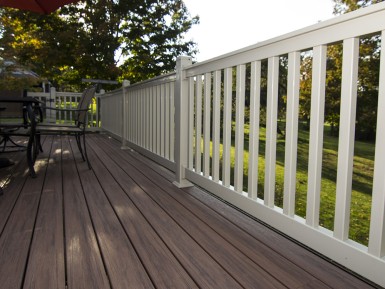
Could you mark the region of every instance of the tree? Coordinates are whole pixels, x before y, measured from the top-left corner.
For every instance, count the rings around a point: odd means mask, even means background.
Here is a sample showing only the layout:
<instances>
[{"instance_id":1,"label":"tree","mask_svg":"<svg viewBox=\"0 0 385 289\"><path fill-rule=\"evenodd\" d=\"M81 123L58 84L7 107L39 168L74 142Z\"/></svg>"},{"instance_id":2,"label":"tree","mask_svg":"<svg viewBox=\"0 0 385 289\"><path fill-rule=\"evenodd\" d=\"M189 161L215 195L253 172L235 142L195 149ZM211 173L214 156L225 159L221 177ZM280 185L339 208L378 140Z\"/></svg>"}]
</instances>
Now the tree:
<instances>
[{"instance_id":1,"label":"tree","mask_svg":"<svg viewBox=\"0 0 385 289\"><path fill-rule=\"evenodd\" d=\"M192 18L182 0L86 0L73 5L69 5L49 15L40 15L12 9L0 9L0 29L1 37L0 41L1 57L10 58L23 65L27 65L40 75L45 77L62 86L79 86L82 78L94 78L114 80L126 78L133 82L139 81L174 69L176 57L182 54L187 54L194 56L196 52L196 44L183 38L185 34L191 27L199 22L198 16Z\"/></svg>"},{"instance_id":2,"label":"tree","mask_svg":"<svg viewBox=\"0 0 385 289\"><path fill-rule=\"evenodd\" d=\"M380 49L380 43L381 39L380 35L368 35L360 38L360 50L359 67L358 82L357 101L356 124L356 138L364 140L374 140L376 129L377 109L378 95L379 73ZM338 15L353 11L376 3L383 2L383 0L335 0L334 13ZM342 46L331 51L329 59L334 59L334 62L342 62ZM329 80L334 81L333 85L334 91L336 88L340 90L340 80L336 81L339 76L335 76ZM325 115L327 115L329 119L337 119L330 113ZM336 68L334 72L341 70Z\"/></svg>"},{"instance_id":3,"label":"tree","mask_svg":"<svg viewBox=\"0 0 385 289\"><path fill-rule=\"evenodd\" d=\"M302 128L307 130L310 129L310 120L311 98L312 72L312 66L313 55L312 51L307 51L301 54L301 68L300 72L301 78L300 84L299 107L299 118L301 122L305 122L305 124Z\"/></svg>"},{"instance_id":4,"label":"tree","mask_svg":"<svg viewBox=\"0 0 385 289\"><path fill-rule=\"evenodd\" d=\"M351 12L355 10L369 6L373 4L379 3L385 1L383 0L334 0L335 3L334 8L334 14L336 15L340 15L346 13Z\"/></svg>"},{"instance_id":5,"label":"tree","mask_svg":"<svg viewBox=\"0 0 385 289\"><path fill-rule=\"evenodd\" d=\"M188 31L192 25L198 23L198 17L189 19L189 15L186 7L182 1L178 0L174 1L165 1L164 5L156 5L157 1L148 1L146 6L132 12L129 22L125 23L127 27L122 36L126 40L122 52L127 59L124 64L124 76L128 79L136 81L142 80L149 76L155 76L161 73L172 71L175 66L175 59L178 56L186 53L196 55L195 43L183 39L184 33ZM159 17L159 15L166 15L166 17Z\"/></svg>"},{"instance_id":6,"label":"tree","mask_svg":"<svg viewBox=\"0 0 385 289\"><path fill-rule=\"evenodd\" d=\"M339 132L340 114L341 93L342 71L342 66L343 48L342 43L336 43L338 44L329 45L327 49L327 65L326 78L325 101L325 120L330 126L330 135L337 136Z\"/></svg>"}]
</instances>

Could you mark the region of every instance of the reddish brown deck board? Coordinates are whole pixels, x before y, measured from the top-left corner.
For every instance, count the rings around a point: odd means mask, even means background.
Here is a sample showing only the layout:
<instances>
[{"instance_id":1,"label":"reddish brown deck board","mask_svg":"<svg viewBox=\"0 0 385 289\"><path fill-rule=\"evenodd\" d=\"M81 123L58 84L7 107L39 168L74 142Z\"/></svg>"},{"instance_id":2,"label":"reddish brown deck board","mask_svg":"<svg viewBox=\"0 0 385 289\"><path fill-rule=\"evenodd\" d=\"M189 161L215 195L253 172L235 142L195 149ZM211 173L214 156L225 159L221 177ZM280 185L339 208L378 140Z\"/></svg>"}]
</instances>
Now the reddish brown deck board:
<instances>
[{"instance_id":1,"label":"reddish brown deck board","mask_svg":"<svg viewBox=\"0 0 385 289\"><path fill-rule=\"evenodd\" d=\"M121 222L121 223L139 255L151 278L158 288L198 288L171 252L155 232L139 210L135 206L107 169L95 156L91 151L90 157L96 175L98 179Z\"/></svg>"},{"instance_id":2,"label":"reddish brown deck board","mask_svg":"<svg viewBox=\"0 0 385 289\"><path fill-rule=\"evenodd\" d=\"M95 231L102 254L106 269L108 273L112 288L116 288L127 289L154 288L152 283L124 230L111 205L105 195L93 171L88 169L87 163L81 162L78 166L80 177L90 214L91 215ZM106 176L102 175L101 180ZM80 159L79 154L77 159Z\"/></svg>"},{"instance_id":3,"label":"reddish brown deck board","mask_svg":"<svg viewBox=\"0 0 385 289\"><path fill-rule=\"evenodd\" d=\"M333 288L372 288L372 286L330 263L326 260L307 250L294 242L289 241L283 236L269 229L246 215L222 202L196 187L190 187L183 190L200 202L204 203L207 207L207 211L214 210L218 214L229 221L261 242L271 249L298 266L306 273L308 273L317 278L322 282L310 281L311 287L322 288L329 286ZM138 168L148 176L157 184L162 178L167 179L170 183L174 180L171 172L156 164L152 161L135 152L128 151L127 154L140 160L145 166L136 164ZM172 195L181 200L188 208L194 201L187 199L184 202L181 194L176 193ZM103 142L112 146L119 147L120 144L110 138L106 138ZM166 185L162 182L161 187L165 188L165 192L169 193L176 192L172 185ZM162 176L160 178L150 173L151 170ZM198 214L197 207L189 209ZM209 216L202 216L201 219L210 220ZM200 213L206 214L205 210ZM233 236L238 236L234 232Z\"/></svg>"},{"instance_id":4,"label":"reddish brown deck board","mask_svg":"<svg viewBox=\"0 0 385 289\"><path fill-rule=\"evenodd\" d=\"M67 138L62 138L63 185L64 205L65 227L65 236L67 268L67 278L68 288L111 288L106 274L92 223L84 197L82 188L72 151ZM71 141L75 141L72 137Z\"/></svg>"},{"instance_id":5,"label":"reddish brown deck board","mask_svg":"<svg viewBox=\"0 0 385 289\"><path fill-rule=\"evenodd\" d=\"M19 173L13 182L22 184L20 193L0 237L0 287L9 289L20 288L23 284L23 280L26 263L29 253L29 248L34 231L35 220L40 201L41 189L44 179L44 173L34 179L28 176L26 179L19 179ZM5 192L8 194L18 194L14 189L20 186L12 187L11 190ZM45 171L45 165L42 163L41 171ZM48 156L46 153L41 156L44 158Z\"/></svg>"},{"instance_id":6,"label":"reddish brown deck board","mask_svg":"<svg viewBox=\"0 0 385 289\"><path fill-rule=\"evenodd\" d=\"M27 267L24 288L40 288L65 289L64 239L62 191L61 156L60 150L61 148L60 138L53 142L51 137L45 142L49 145L52 143L52 147L44 146L44 150L47 150L51 152L44 184L34 233L34 237L31 246L31 251Z\"/></svg>"},{"instance_id":7,"label":"reddish brown deck board","mask_svg":"<svg viewBox=\"0 0 385 289\"><path fill-rule=\"evenodd\" d=\"M100 148L95 145L94 150L99 155L101 160L108 168L138 208L141 211L157 233L169 247L178 259L201 288L241 288L239 284L229 273L222 269L221 265L211 258L208 252L205 252L180 226L147 195L123 170L107 156L101 152ZM135 170L129 173L134 174Z\"/></svg>"},{"instance_id":8,"label":"reddish brown deck board","mask_svg":"<svg viewBox=\"0 0 385 289\"><path fill-rule=\"evenodd\" d=\"M271 259L263 264L254 262L248 255L244 255L236 243L235 246L218 233L218 229L221 224L214 221L214 229L201 220L212 221L214 215L210 214L205 215L203 219L199 219L193 214L179 203L165 191L172 192L182 197L187 195L177 188L154 172L153 173L136 160L121 151L118 155L110 155L115 161L125 159L126 163L122 163L123 170L130 173L143 190L147 192L153 192L159 190L159 192L150 196L173 220L189 234L192 239L196 242L218 262L222 265L227 272L236 276L243 275L238 281L243 287L249 287L256 286L260 288L287 288L284 286L295 288L314 279L303 274L299 275L295 278L285 280L282 275L283 284L269 274L272 268L266 268L275 262L279 262L285 267L284 260L273 260ZM280 273L278 268L274 268L279 273L291 276L289 270L284 270L283 267ZM252 255L259 248L255 248L246 252ZM237 231L235 235L239 241L240 234L245 233ZM145 168L146 177L138 171ZM265 258L262 250L262 253L257 257L261 259ZM224 224L226 230L230 231L229 224ZM195 209L200 211L199 204ZM254 241L253 246L256 245Z\"/></svg>"},{"instance_id":9,"label":"reddish brown deck board","mask_svg":"<svg viewBox=\"0 0 385 289\"><path fill-rule=\"evenodd\" d=\"M48 137L44 143L44 153L39 155L36 180L28 176L24 153L11 156L17 161L17 165L0 171L1 181L10 176L12 181L4 187L4 195L0 197L0 288L58 288L62 289L85 288L282 288L374 288L244 214L196 187L181 190L172 185L174 174L135 152L120 150L120 143L103 135L87 135L89 154L93 170L88 170L86 163L82 161L73 138L61 137Z\"/></svg>"},{"instance_id":10,"label":"reddish brown deck board","mask_svg":"<svg viewBox=\"0 0 385 289\"><path fill-rule=\"evenodd\" d=\"M8 170L7 173L3 175L2 181L3 185L2 187L4 192L5 190L10 193L6 194L0 195L1 200L0 203L0 211L2 215L2 218L0 218L0 232L2 232L7 221L7 219L11 212L18 198L22 188L24 186L26 179L26 174L18 173L10 175ZM21 171L25 167L26 161L21 163L15 164L15 169L20 168Z\"/></svg>"},{"instance_id":11,"label":"reddish brown deck board","mask_svg":"<svg viewBox=\"0 0 385 289\"><path fill-rule=\"evenodd\" d=\"M280 254L307 272L316 277L324 283L333 288L373 288L371 286L343 270L317 255L299 245L294 242L288 242L287 238L276 232L271 230L267 233L266 227L245 215L221 202L217 202L215 198L196 188L186 188L185 191L206 204L206 205L232 222L241 229L246 231L252 236L265 244L273 250Z\"/></svg>"}]
</instances>

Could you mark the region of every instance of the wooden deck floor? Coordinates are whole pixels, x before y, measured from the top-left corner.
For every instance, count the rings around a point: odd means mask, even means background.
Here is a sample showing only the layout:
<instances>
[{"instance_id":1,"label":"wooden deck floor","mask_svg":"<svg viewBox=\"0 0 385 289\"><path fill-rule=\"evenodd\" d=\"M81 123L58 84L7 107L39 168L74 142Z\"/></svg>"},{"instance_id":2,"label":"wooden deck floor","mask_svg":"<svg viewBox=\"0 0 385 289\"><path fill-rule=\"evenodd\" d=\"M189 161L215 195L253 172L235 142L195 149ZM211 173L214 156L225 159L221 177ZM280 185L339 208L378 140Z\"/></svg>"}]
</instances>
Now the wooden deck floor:
<instances>
[{"instance_id":1,"label":"wooden deck floor","mask_svg":"<svg viewBox=\"0 0 385 289\"><path fill-rule=\"evenodd\" d=\"M44 153L40 154L36 165L38 177L34 179L28 177L25 154L10 155L17 165L0 170L0 176L3 181L10 178L4 186L4 195L0 196L0 288L9 289L18 288L61 289L128 288L221 288L374 288L349 274L215 198L195 187L181 190L172 185L173 175L135 152L119 150L120 144L104 135L88 135L89 153L93 169L88 171L86 163L82 162L73 140L65 137L46 138L44 142Z\"/></svg>"}]
</instances>

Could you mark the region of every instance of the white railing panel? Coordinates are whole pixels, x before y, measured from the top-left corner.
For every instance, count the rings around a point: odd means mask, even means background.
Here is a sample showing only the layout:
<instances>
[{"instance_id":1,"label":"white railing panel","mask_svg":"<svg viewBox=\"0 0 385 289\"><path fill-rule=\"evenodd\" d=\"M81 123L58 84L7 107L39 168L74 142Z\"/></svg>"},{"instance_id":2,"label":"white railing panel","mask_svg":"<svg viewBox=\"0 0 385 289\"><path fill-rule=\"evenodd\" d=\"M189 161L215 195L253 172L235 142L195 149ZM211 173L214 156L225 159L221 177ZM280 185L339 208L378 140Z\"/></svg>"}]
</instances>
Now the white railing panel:
<instances>
[{"instance_id":1,"label":"white railing panel","mask_svg":"<svg viewBox=\"0 0 385 289\"><path fill-rule=\"evenodd\" d=\"M147 81L142 83L124 87L116 92L106 93L102 99L103 129L123 139L123 146L128 146L140 151L160 163L175 171L174 160L174 147L175 135L174 114L175 110L174 105L174 92L175 74L170 74L163 77L159 77L151 81ZM123 111L127 114L123 116ZM123 119L125 122L123 126Z\"/></svg>"},{"instance_id":2,"label":"white railing panel","mask_svg":"<svg viewBox=\"0 0 385 289\"><path fill-rule=\"evenodd\" d=\"M198 76L196 79L195 100L196 98L195 111L195 169L197 173L202 173L201 160L202 155L201 151L202 131L202 77Z\"/></svg>"},{"instance_id":3,"label":"white railing panel","mask_svg":"<svg viewBox=\"0 0 385 289\"><path fill-rule=\"evenodd\" d=\"M249 156L248 179L248 189L249 197L253 199L257 199L258 187L258 175L259 153L259 146L260 106L261 77L261 61L256 61L251 64L250 97L250 124L249 147Z\"/></svg>"},{"instance_id":4,"label":"white railing panel","mask_svg":"<svg viewBox=\"0 0 385 289\"><path fill-rule=\"evenodd\" d=\"M213 77L213 122L212 126L213 136L212 162L212 174L214 182L219 182L220 154L220 108L221 86L221 71L215 71Z\"/></svg>"},{"instance_id":5,"label":"white railing panel","mask_svg":"<svg viewBox=\"0 0 385 289\"><path fill-rule=\"evenodd\" d=\"M277 121L278 99L278 92L279 64L279 56L269 58L268 63L267 105L266 128L266 139L265 170L264 197L265 206L274 207L275 189L276 163L276 152L277 130Z\"/></svg>"},{"instance_id":6,"label":"white railing panel","mask_svg":"<svg viewBox=\"0 0 385 289\"><path fill-rule=\"evenodd\" d=\"M376 149L372 201L369 247L348 239L352 185L352 174L357 93L359 37L385 32L385 3L381 3L304 29L251 46L205 62L192 65L191 61L177 64L177 75L160 77L130 87L127 91L130 107L127 125L129 145L171 168L173 163L165 159L171 158L173 141L175 136L176 150L177 181L184 179L195 183L253 215L277 229L380 285L385 286L383 275L385 271L385 183L384 166L385 150L384 125L385 59L381 58L377 127ZM324 132L327 47L342 42L343 52L343 64L339 139L338 152L336 200L330 205L335 206L334 227L331 231L320 226L320 217L324 212L320 211ZM310 121L307 187L301 196L306 200L306 212L296 215L297 158L299 154L299 132L298 115L301 78L300 69L302 51L306 51L312 59L310 103ZM277 138L278 121L286 122L285 141ZM284 166L284 188L277 187L276 173ZM286 116L278 115L281 101L286 101ZM247 125L249 125L249 144L247 152L244 146ZM278 155L277 145L284 146L285 156ZM250 108L250 123L245 123L246 112ZM266 108L266 130L261 122ZM248 173L248 184L243 186L244 173ZM280 88L284 79L287 84L287 92ZM242 162L248 153L249 165L245 166ZM283 190L283 203L281 209L280 198L280 190ZM183 120L181 124L172 120L175 111L175 120ZM172 86L176 89L174 101ZM266 131L266 142L262 139ZM250 94L250 102L245 105ZM265 152L260 151L264 144ZM258 185L262 186L258 193Z\"/></svg>"},{"instance_id":7,"label":"white railing panel","mask_svg":"<svg viewBox=\"0 0 385 289\"><path fill-rule=\"evenodd\" d=\"M233 202L233 197L227 196L231 192L248 197L236 202L240 207L271 224L268 218L261 216L260 205L278 215L291 218L300 226L307 226L319 234L327 236L329 245L335 241L336 247L345 246L336 259L347 267L357 269L363 275L373 277L373 273L366 270L366 265L374 260L368 256L362 265L352 264L347 256L358 250L360 256L367 256L367 247L348 239L352 182L352 178L356 97L357 93L359 37L384 31L385 23L379 19L385 19L385 4L381 3L368 8L267 41L246 48L203 63L197 63L185 69L186 76L191 79L198 78L220 71L224 76L222 88L223 98L221 125L223 129L222 138L219 144L222 148L222 173L218 178L215 167L216 149L218 142L215 138L215 125L211 124L213 136L212 143L213 151L210 155L213 159L210 175L202 174L197 154L195 163L189 163L187 178L209 190L216 190L221 197ZM337 198L335 202L334 229L330 231L319 226L320 213L323 151L327 47L337 42L343 43L342 104L340 118L340 123ZM296 190L298 143L298 118L301 51L307 51L312 59L312 81L311 88L308 174L305 218L301 218L296 215ZM264 191L258 194L259 136L261 100L258 95L261 91L260 81L261 75L255 65L263 63L267 60L268 64L267 73L266 142L264 160ZM250 103L249 168L244 168L239 164L245 152L241 143L244 136L242 115L245 111L239 104L239 92L243 90L238 71L241 66L250 67ZM371 217L376 216L376 220L371 219L371 234L372 254L384 258L384 193L378 190L382 187L377 175L376 195L372 195L380 205L373 203ZM276 193L277 188L276 172L282 164L277 162L277 145L278 101L286 100L286 117L285 142L279 141L279 145L285 145L283 204L282 209L275 205ZM333 258L332 250L316 243L316 237L310 241L304 236L293 234L294 227L283 228L278 226L286 233ZM281 94L279 85L285 75L280 73L282 55L289 55L287 67L288 85L287 97ZM243 168L248 172L247 192L243 191ZM226 195L213 187L209 182L226 189ZM214 105L216 101L214 80L211 97ZM377 259L377 265L385 269L384 260ZM196 122L189 128L196 131L200 124ZM377 148L376 160L382 156L381 150ZM202 140L195 139L195 147L201 144ZM215 108L212 107L212 117L215 118ZM237 68L237 82L233 82ZM234 136L234 148L230 143ZM203 155L199 151L199 160ZM252 209L254 202L258 205ZM195 110L198 104L194 102Z\"/></svg>"},{"instance_id":8,"label":"white railing panel","mask_svg":"<svg viewBox=\"0 0 385 289\"><path fill-rule=\"evenodd\" d=\"M243 169L244 147L244 120L245 98L245 87L246 69L245 65L238 65L236 71L236 104L235 127L235 154L234 177L234 190L239 193L242 193L243 189Z\"/></svg>"},{"instance_id":9,"label":"white railing panel","mask_svg":"<svg viewBox=\"0 0 385 289\"><path fill-rule=\"evenodd\" d=\"M313 227L318 227L319 223L320 197L320 193L322 169L322 151L323 143L324 121L325 98L326 70L326 57L327 47L323 45L324 46L318 46L313 49L312 87L311 97L312 99L311 103L310 122L309 158L308 171L307 201L306 214L306 224Z\"/></svg>"},{"instance_id":10,"label":"white railing panel","mask_svg":"<svg viewBox=\"0 0 385 289\"><path fill-rule=\"evenodd\" d=\"M151 141L150 148L149 150L154 153L157 153L157 143L158 145L157 136L157 123L158 119L157 114L157 107L156 86L152 87L146 88L150 98L150 103L149 110L151 111L152 117L151 116L152 123L148 125L150 125L149 133L151 134Z\"/></svg>"},{"instance_id":11,"label":"white railing panel","mask_svg":"<svg viewBox=\"0 0 385 289\"><path fill-rule=\"evenodd\" d=\"M354 152L356 108L357 100L357 86L359 51L359 38L353 38L344 41L343 50L342 84L341 91L340 131L339 135L338 156L337 185L334 230L335 237L342 240L348 239L349 231L351 195L352 187L353 160Z\"/></svg>"},{"instance_id":12,"label":"white railing panel","mask_svg":"<svg viewBox=\"0 0 385 289\"><path fill-rule=\"evenodd\" d=\"M188 108L189 106L188 113L188 130L189 128L188 137L188 169L193 170L194 164L194 111L194 89L195 81L193 77L192 77L188 79Z\"/></svg>"},{"instance_id":13,"label":"white railing panel","mask_svg":"<svg viewBox=\"0 0 385 289\"><path fill-rule=\"evenodd\" d=\"M210 145L211 141L210 136L211 112L211 73L206 73L204 77L204 90L203 113L204 111L203 118L203 175L207 178L210 174Z\"/></svg>"},{"instance_id":14,"label":"white railing panel","mask_svg":"<svg viewBox=\"0 0 385 289\"><path fill-rule=\"evenodd\" d=\"M164 150L164 156L166 159L170 159L170 128L171 130L170 123L170 118L171 114L170 109L170 88L169 84L166 84L165 91L165 131Z\"/></svg>"},{"instance_id":15,"label":"white railing panel","mask_svg":"<svg viewBox=\"0 0 385 289\"><path fill-rule=\"evenodd\" d=\"M223 155L222 178L223 184L226 188L230 186L230 175L231 163L230 156L231 144L232 116L231 118L232 110L232 68L226 68L224 71L224 106L223 129Z\"/></svg>"},{"instance_id":16,"label":"white railing panel","mask_svg":"<svg viewBox=\"0 0 385 289\"><path fill-rule=\"evenodd\" d=\"M175 123L175 104L176 106L175 99L175 86L172 82L168 85L170 86L169 97L169 157L170 161L174 162L175 152L175 132L176 128ZM186 132L186 136L188 135ZM187 153L187 149L186 147L186 151ZM185 114L185 109L184 112Z\"/></svg>"},{"instance_id":17,"label":"white railing panel","mask_svg":"<svg viewBox=\"0 0 385 289\"><path fill-rule=\"evenodd\" d=\"M156 153L159 155L161 155L162 143L162 105L161 101L162 95L161 96L162 90L162 86L160 85L159 84L156 88L156 104L157 102L156 110L157 120L156 127L157 137L156 144L157 142L156 149Z\"/></svg>"},{"instance_id":18,"label":"white railing panel","mask_svg":"<svg viewBox=\"0 0 385 289\"><path fill-rule=\"evenodd\" d=\"M165 110L165 84L162 84L160 87L160 154L163 158L165 155Z\"/></svg>"},{"instance_id":19,"label":"white railing panel","mask_svg":"<svg viewBox=\"0 0 385 289\"><path fill-rule=\"evenodd\" d=\"M55 88L51 88L51 93L37 92L28 92L28 96L34 97L45 103L46 107L50 107L66 109L76 109L80 100L82 93L72 92L57 92ZM59 123L74 123L74 113L68 112L60 112L52 110L46 110L45 113L46 113L44 121L46 122ZM98 101L96 101L96 105L91 105L89 110L88 117L89 127L99 127L99 114ZM96 98L99 98L100 94L96 94Z\"/></svg>"},{"instance_id":20,"label":"white railing panel","mask_svg":"<svg viewBox=\"0 0 385 289\"><path fill-rule=\"evenodd\" d=\"M120 138L123 138L123 91L119 90L107 95L102 95L100 98L101 109L102 119L102 123L101 128L111 133Z\"/></svg>"},{"instance_id":21,"label":"white railing panel","mask_svg":"<svg viewBox=\"0 0 385 289\"><path fill-rule=\"evenodd\" d=\"M300 52L293 52L289 54L288 67L290 68L288 72L287 110L286 127L286 140L285 155L284 188L284 194L283 213L293 218L295 211L296 178L297 164L297 150L298 128L299 100L300 70Z\"/></svg>"},{"instance_id":22,"label":"white railing panel","mask_svg":"<svg viewBox=\"0 0 385 289\"><path fill-rule=\"evenodd\" d=\"M379 90L378 101L377 124L376 145L374 170L372 198L372 208L369 239L369 253L380 258L385 258L385 160L385 92L385 29L382 32L381 54L380 65Z\"/></svg>"}]
</instances>

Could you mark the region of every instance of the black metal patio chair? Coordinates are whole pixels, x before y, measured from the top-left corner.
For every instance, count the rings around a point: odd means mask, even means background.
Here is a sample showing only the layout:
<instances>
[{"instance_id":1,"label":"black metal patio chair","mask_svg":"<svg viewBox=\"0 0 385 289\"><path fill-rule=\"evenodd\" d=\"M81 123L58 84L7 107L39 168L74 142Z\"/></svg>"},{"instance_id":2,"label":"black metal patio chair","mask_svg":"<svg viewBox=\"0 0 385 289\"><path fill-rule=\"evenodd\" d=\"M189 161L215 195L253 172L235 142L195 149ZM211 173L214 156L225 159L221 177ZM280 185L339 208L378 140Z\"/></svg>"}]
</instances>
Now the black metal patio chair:
<instances>
[{"instance_id":1,"label":"black metal patio chair","mask_svg":"<svg viewBox=\"0 0 385 289\"><path fill-rule=\"evenodd\" d=\"M88 119L87 117L90 104L92 99L95 95L97 87L96 85L85 89L80 100L77 109L66 109L54 108L46 107L45 109L58 111L65 112L69 112L74 113L74 124L67 124L45 123L40 122L36 127L37 142L40 146L40 150L42 150L40 143L40 135L70 135L75 137L78 147L82 157L83 161L87 161L88 166L91 170L91 166L87 155L86 142L85 136L88 123ZM81 144L83 139L83 145Z\"/></svg>"},{"instance_id":2,"label":"black metal patio chair","mask_svg":"<svg viewBox=\"0 0 385 289\"><path fill-rule=\"evenodd\" d=\"M24 150L28 147L26 145L15 141L12 137L19 136L24 136L27 134L28 124L26 110L22 102L2 102L0 106L0 152L15 152ZM16 100L20 100L26 96L26 92L21 91L0 91L0 100L7 98L7 99L12 98Z\"/></svg>"}]
</instances>

